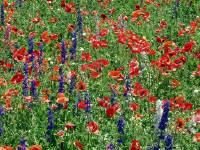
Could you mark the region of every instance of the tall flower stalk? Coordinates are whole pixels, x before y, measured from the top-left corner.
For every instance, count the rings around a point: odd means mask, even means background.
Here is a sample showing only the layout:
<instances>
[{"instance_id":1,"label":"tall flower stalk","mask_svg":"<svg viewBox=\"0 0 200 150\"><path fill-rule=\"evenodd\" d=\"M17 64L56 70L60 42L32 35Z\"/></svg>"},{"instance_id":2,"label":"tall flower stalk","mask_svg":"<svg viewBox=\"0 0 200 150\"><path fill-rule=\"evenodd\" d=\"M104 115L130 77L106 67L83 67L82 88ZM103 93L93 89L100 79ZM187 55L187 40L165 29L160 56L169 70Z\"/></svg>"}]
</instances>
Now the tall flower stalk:
<instances>
[{"instance_id":1,"label":"tall flower stalk","mask_svg":"<svg viewBox=\"0 0 200 150\"><path fill-rule=\"evenodd\" d=\"M80 35L79 33L79 39L81 39L81 43L83 44L84 43L83 38L83 32L82 21L83 21L80 9L78 11L78 23Z\"/></svg>"},{"instance_id":2,"label":"tall flower stalk","mask_svg":"<svg viewBox=\"0 0 200 150\"><path fill-rule=\"evenodd\" d=\"M2 1L1 6L1 24L3 27L4 23L4 6Z\"/></svg>"},{"instance_id":3,"label":"tall flower stalk","mask_svg":"<svg viewBox=\"0 0 200 150\"><path fill-rule=\"evenodd\" d=\"M24 72L25 76L23 80L23 89L22 94L24 97L28 96L28 63L29 62L25 61L24 68Z\"/></svg>"},{"instance_id":4,"label":"tall flower stalk","mask_svg":"<svg viewBox=\"0 0 200 150\"><path fill-rule=\"evenodd\" d=\"M4 130L2 127L1 117L5 114L4 110L0 107L0 136L1 136Z\"/></svg>"},{"instance_id":5,"label":"tall flower stalk","mask_svg":"<svg viewBox=\"0 0 200 150\"><path fill-rule=\"evenodd\" d=\"M64 93L65 92L64 87L64 76L62 72L62 67L60 67L59 70L60 75L59 84L59 88L58 92L60 93Z\"/></svg>"},{"instance_id":6,"label":"tall flower stalk","mask_svg":"<svg viewBox=\"0 0 200 150\"><path fill-rule=\"evenodd\" d=\"M34 57L34 51L33 53L34 46L33 39L34 38L30 37L28 43L29 46L28 53L30 56L31 54L30 61L33 61Z\"/></svg>"},{"instance_id":7,"label":"tall flower stalk","mask_svg":"<svg viewBox=\"0 0 200 150\"><path fill-rule=\"evenodd\" d=\"M47 140L46 138L47 142L51 143L53 140L51 137L52 133L50 132L53 130L54 126L54 122L55 118L53 116L53 111L51 107L48 112L48 121L49 125L47 127L47 132L45 132L44 136L48 137L47 138Z\"/></svg>"},{"instance_id":8,"label":"tall flower stalk","mask_svg":"<svg viewBox=\"0 0 200 150\"><path fill-rule=\"evenodd\" d=\"M36 100L38 99L36 88L36 82L37 81L33 80L31 82L31 90L30 88L31 92L32 95L35 101Z\"/></svg>"},{"instance_id":9,"label":"tall flower stalk","mask_svg":"<svg viewBox=\"0 0 200 150\"><path fill-rule=\"evenodd\" d=\"M71 54L70 58L71 60L74 59L75 56L74 56L76 52L77 42L77 35L78 29L72 33L73 42L72 43L72 47L70 49Z\"/></svg>"},{"instance_id":10,"label":"tall flower stalk","mask_svg":"<svg viewBox=\"0 0 200 150\"><path fill-rule=\"evenodd\" d=\"M10 37L10 26L7 25L6 28L5 40L4 45L7 45L9 43Z\"/></svg>"}]
</instances>

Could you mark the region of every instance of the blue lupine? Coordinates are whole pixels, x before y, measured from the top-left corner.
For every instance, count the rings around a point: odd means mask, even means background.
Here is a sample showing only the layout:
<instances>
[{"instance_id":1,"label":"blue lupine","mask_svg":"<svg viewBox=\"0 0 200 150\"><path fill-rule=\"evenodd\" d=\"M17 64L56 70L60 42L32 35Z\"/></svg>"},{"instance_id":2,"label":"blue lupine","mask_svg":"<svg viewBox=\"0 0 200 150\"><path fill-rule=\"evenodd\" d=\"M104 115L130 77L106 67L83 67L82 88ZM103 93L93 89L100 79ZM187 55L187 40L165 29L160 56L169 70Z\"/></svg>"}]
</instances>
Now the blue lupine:
<instances>
[{"instance_id":1,"label":"blue lupine","mask_svg":"<svg viewBox=\"0 0 200 150\"><path fill-rule=\"evenodd\" d=\"M0 109L0 116L4 115L5 113L3 109L1 107Z\"/></svg>"},{"instance_id":2,"label":"blue lupine","mask_svg":"<svg viewBox=\"0 0 200 150\"><path fill-rule=\"evenodd\" d=\"M4 25L4 6L2 2L1 7L1 25Z\"/></svg>"},{"instance_id":3,"label":"blue lupine","mask_svg":"<svg viewBox=\"0 0 200 150\"><path fill-rule=\"evenodd\" d=\"M112 106L113 104L114 106L114 102L117 98L117 95L116 90L114 90L112 91L113 95L110 101Z\"/></svg>"},{"instance_id":4,"label":"blue lupine","mask_svg":"<svg viewBox=\"0 0 200 150\"><path fill-rule=\"evenodd\" d=\"M1 107L0 110L0 119L2 115L3 116L5 113L3 109ZM5 130L2 128L0 128L0 135L0 137L3 132ZM0 127L2 126L2 122L0 122Z\"/></svg>"},{"instance_id":5,"label":"blue lupine","mask_svg":"<svg viewBox=\"0 0 200 150\"><path fill-rule=\"evenodd\" d=\"M69 93L72 93L73 89L74 91L75 85L74 76L72 75L70 79L71 81L70 82L70 86Z\"/></svg>"},{"instance_id":6,"label":"blue lupine","mask_svg":"<svg viewBox=\"0 0 200 150\"><path fill-rule=\"evenodd\" d=\"M158 128L161 130L165 130L167 126L168 120L168 115L170 103L168 100L164 105L163 113L161 118L161 122L160 120Z\"/></svg>"},{"instance_id":7,"label":"blue lupine","mask_svg":"<svg viewBox=\"0 0 200 150\"><path fill-rule=\"evenodd\" d=\"M176 13L176 10L179 6L179 0L176 0L176 4L174 5L172 19Z\"/></svg>"},{"instance_id":8,"label":"blue lupine","mask_svg":"<svg viewBox=\"0 0 200 150\"><path fill-rule=\"evenodd\" d=\"M19 0L19 7L22 7L22 0Z\"/></svg>"},{"instance_id":9,"label":"blue lupine","mask_svg":"<svg viewBox=\"0 0 200 150\"><path fill-rule=\"evenodd\" d=\"M124 142L124 140L120 139L119 139L117 141L119 146L120 145Z\"/></svg>"},{"instance_id":10,"label":"blue lupine","mask_svg":"<svg viewBox=\"0 0 200 150\"><path fill-rule=\"evenodd\" d=\"M64 64L65 63L67 51L66 52L65 42L66 41L62 40L62 44L61 45L62 51L61 55L62 59L62 64Z\"/></svg>"},{"instance_id":11,"label":"blue lupine","mask_svg":"<svg viewBox=\"0 0 200 150\"><path fill-rule=\"evenodd\" d=\"M34 48L33 37L30 37L28 43L29 47L28 52L28 54L31 54L30 60L32 61L34 58L34 54L33 50Z\"/></svg>"},{"instance_id":12,"label":"blue lupine","mask_svg":"<svg viewBox=\"0 0 200 150\"><path fill-rule=\"evenodd\" d=\"M86 92L84 96L85 101L86 100L85 104L87 105L85 108L85 112L88 113L90 112L90 98L89 100L90 97L88 93Z\"/></svg>"},{"instance_id":13,"label":"blue lupine","mask_svg":"<svg viewBox=\"0 0 200 150\"><path fill-rule=\"evenodd\" d=\"M22 95L26 97L27 95L28 97L28 63L29 62L25 61L24 68L24 72L25 76L23 80L23 88Z\"/></svg>"},{"instance_id":14,"label":"blue lupine","mask_svg":"<svg viewBox=\"0 0 200 150\"><path fill-rule=\"evenodd\" d=\"M21 139L23 140L20 140L20 142L22 146L22 148L18 147L18 150L26 150L26 143L25 145L26 140L25 139Z\"/></svg>"},{"instance_id":15,"label":"blue lupine","mask_svg":"<svg viewBox=\"0 0 200 150\"><path fill-rule=\"evenodd\" d=\"M18 43L19 42L15 42L14 45L17 50L19 48Z\"/></svg>"},{"instance_id":16,"label":"blue lupine","mask_svg":"<svg viewBox=\"0 0 200 150\"><path fill-rule=\"evenodd\" d=\"M50 108L48 112L48 121L49 125L47 127L47 132L45 132L44 136L47 136L47 140L46 138L47 142L50 142L48 143L52 142L52 140L50 136L51 136L51 131L54 127L54 122L55 118L53 116L53 110Z\"/></svg>"},{"instance_id":17,"label":"blue lupine","mask_svg":"<svg viewBox=\"0 0 200 150\"><path fill-rule=\"evenodd\" d=\"M65 92L64 87L64 76L62 75L60 75L59 84L59 90L57 90L61 93L64 93Z\"/></svg>"},{"instance_id":18,"label":"blue lupine","mask_svg":"<svg viewBox=\"0 0 200 150\"><path fill-rule=\"evenodd\" d=\"M36 90L36 81L34 80L32 81L31 82L31 93L33 96L34 100L37 100L38 98Z\"/></svg>"},{"instance_id":19,"label":"blue lupine","mask_svg":"<svg viewBox=\"0 0 200 150\"><path fill-rule=\"evenodd\" d=\"M121 117L120 120L118 120L117 124L118 128L118 132L122 134L124 134L124 132L123 128L125 128L125 125L123 121L123 117Z\"/></svg>"},{"instance_id":20,"label":"blue lupine","mask_svg":"<svg viewBox=\"0 0 200 150\"><path fill-rule=\"evenodd\" d=\"M78 11L78 23L80 34L79 33L81 40L81 42L84 43L83 38L83 34L82 21L82 17L80 9Z\"/></svg>"},{"instance_id":21,"label":"blue lupine","mask_svg":"<svg viewBox=\"0 0 200 150\"><path fill-rule=\"evenodd\" d=\"M116 149L115 148L115 146L111 143L105 148L108 150Z\"/></svg>"},{"instance_id":22,"label":"blue lupine","mask_svg":"<svg viewBox=\"0 0 200 150\"><path fill-rule=\"evenodd\" d=\"M172 150L173 142L173 137L169 134L168 133L165 139L165 146L166 144L165 150Z\"/></svg>"},{"instance_id":23,"label":"blue lupine","mask_svg":"<svg viewBox=\"0 0 200 150\"><path fill-rule=\"evenodd\" d=\"M41 65L43 61L43 44L41 42L40 46L40 50L39 59L39 65Z\"/></svg>"},{"instance_id":24,"label":"blue lupine","mask_svg":"<svg viewBox=\"0 0 200 150\"><path fill-rule=\"evenodd\" d=\"M70 59L74 59L74 56L76 52L77 43L77 39L76 34L77 36L78 29L72 33L73 42L72 43L72 47L70 49L71 54Z\"/></svg>"},{"instance_id":25,"label":"blue lupine","mask_svg":"<svg viewBox=\"0 0 200 150\"><path fill-rule=\"evenodd\" d=\"M124 93L124 97L127 97L128 94L127 94L130 89L131 84L130 86L131 82L129 76L126 76L126 92Z\"/></svg>"}]
</instances>

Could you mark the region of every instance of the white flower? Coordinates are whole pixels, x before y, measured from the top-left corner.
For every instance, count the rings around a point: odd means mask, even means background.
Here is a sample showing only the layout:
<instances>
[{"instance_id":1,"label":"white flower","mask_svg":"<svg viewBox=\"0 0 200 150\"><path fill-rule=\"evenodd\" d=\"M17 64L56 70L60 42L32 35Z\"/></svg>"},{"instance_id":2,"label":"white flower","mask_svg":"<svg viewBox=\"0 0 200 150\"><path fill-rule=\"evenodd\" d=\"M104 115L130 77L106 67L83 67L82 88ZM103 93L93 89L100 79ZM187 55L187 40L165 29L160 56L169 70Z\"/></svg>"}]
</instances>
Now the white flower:
<instances>
[{"instance_id":1,"label":"white flower","mask_svg":"<svg viewBox=\"0 0 200 150\"><path fill-rule=\"evenodd\" d=\"M81 46L80 51L84 51L84 47L83 49Z\"/></svg>"},{"instance_id":2,"label":"white flower","mask_svg":"<svg viewBox=\"0 0 200 150\"><path fill-rule=\"evenodd\" d=\"M198 89L194 90L194 93L199 93L200 91L200 90L196 90Z\"/></svg>"}]
</instances>

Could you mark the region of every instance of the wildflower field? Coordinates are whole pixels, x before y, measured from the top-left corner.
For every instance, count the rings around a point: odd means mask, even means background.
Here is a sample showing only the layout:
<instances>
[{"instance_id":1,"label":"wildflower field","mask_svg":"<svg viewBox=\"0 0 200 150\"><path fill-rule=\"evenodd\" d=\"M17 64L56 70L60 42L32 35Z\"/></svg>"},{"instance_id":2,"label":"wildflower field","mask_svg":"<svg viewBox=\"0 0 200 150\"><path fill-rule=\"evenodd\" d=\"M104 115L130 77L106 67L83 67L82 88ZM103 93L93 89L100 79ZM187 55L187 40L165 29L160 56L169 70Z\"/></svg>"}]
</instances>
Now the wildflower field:
<instances>
[{"instance_id":1,"label":"wildflower field","mask_svg":"<svg viewBox=\"0 0 200 150\"><path fill-rule=\"evenodd\" d=\"M1 0L0 41L0 150L99 150L200 150L200 0Z\"/></svg>"}]
</instances>

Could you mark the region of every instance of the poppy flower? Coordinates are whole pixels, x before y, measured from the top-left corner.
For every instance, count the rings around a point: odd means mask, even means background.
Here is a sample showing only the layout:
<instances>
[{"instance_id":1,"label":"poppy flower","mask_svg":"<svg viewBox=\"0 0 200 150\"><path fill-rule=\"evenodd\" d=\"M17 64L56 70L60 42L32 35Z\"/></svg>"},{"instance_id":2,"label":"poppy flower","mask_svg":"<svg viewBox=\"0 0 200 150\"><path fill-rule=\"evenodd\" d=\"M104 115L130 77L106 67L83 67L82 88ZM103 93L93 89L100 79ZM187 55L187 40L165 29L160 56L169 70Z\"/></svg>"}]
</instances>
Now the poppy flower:
<instances>
[{"instance_id":1,"label":"poppy flower","mask_svg":"<svg viewBox=\"0 0 200 150\"><path fill-rule=\"evenodd\" d=\"M90 77L95 79L100 77L101 76L98 72L92 71L90 75Z\"/></svg>"},{"instance_id":2,"label":"poppy flower","mask_svg":"<svg viewBox=\"0 0 200 150\"><path fill-rule=\"evenodd\" d=\"M56 136L63 137L64 137L65 133L65 132L61 130L62 131L58 131L56 134Z\"/></svg>"},{"instance_id":3,"label":"poppy flower","mask_svg":"<svg viewBox=\"0 0 200 150\"><path fill-rule=\"evenodd\" d=\"M75 25L74 24L70 24L70 26L69 24L67 30L72 32L75 28Z\"/></svg>"},{"instance_id":4,"label":"poppy flower","mask_svg":"<svg viewBox=\"0 0 200 150\"><path fill-rule=\"evenodd\" d=\"M187 110L192 109L193 104L191 103L184 103L184 110Z\"/></svg>"},{"instance_id":5,"label":"poppy flower","mask_svg":"<svg viewBox=\"0 0 200 150\"><path fill-rule=\"evenodd\" d=\"M129 148L129 150L142 150L142 148L141 148L138 140L134 140L133 139L132 144Z\"/></svg>"},{"instance_id":6,"label":"poppy flower","mask_svg":"<svg viewBox=\"0 0 200 150\"><path fill-rule=\"evenodd\" d=\"M31 20L31 21L36 24L41 20L41 18L35 17Z\"/></svg>"},{"instance_id":7,"label":"poppy flower","mask_svg":"<svg viewBox=\"0 0 200 150\"><path fill-rule=\"evenodd\" d=\"M199 144L200 140L200 133L196 133L193 137L194 138L192 138L194 142L198 142Z\"/></svg>"},{"instance_id":8,"label":"poppy flower","mask_svg":"<svg viewBox=\"0 0 200 150\"><path fill-rule=\"evenodd\" d=\"M60 35L58 34L51 34L51 40L57 40L58 39Z\"/></svg>"},{"instance_id":9,"label":"poppy flower","mask_svg":"<svg viewBox=\"0 0 200 150\"><path fill-rule=\"evenodd\" d=\"M64 97L61 97L57 98L56 102L60 104L65 104L70 100L68 98Z\"/></svg>"},{"instance_id":10,"label":"poppy flower","mask_svg":"<svg viewBox=\"0 0 200 150\"><path fill-rule=\"evenodd\" d=\"M88 124L86 128L90 133L99 133L99 131L97 123L93 121L92 121L89 123Z\"/></svg>"},{"instance_id":11,"label":"poppy flower","mask_svg":"<svg viewBox=\"0 0 200 150\"><path fill-rule=\"evenodd\" d=\"M0 79L0 85L8 86L7 85L7 81L5 79L1 78Z\"/></svg>"},{"instance_id":12,"label":"poppy flower","mask_svg":"<svg viewBox=\"0 0 200 150\"><path fill-rule=\"evenodd\" d=\"M44 95L44 96L40 98L41 101L47 103L51 102L50 101L48 98L48 95Z\"/></svg>"},{"instance_id":13,"label":"poppy flower","mask_svg":"<svg viewBox=\"0 0 200 150\"><path fill-rule=\"evenodd\" d=\"M176 118L175 124L175 128L176 130L180 130L183 129L183 128L185 124L183 119L181 118Z\"/></svg>"},{"instance_id":14,"label":"poppy flower","mask_svg":"<svg viewBox=\"0 0 200 150\"><path fill-rule=\"evenodd\" d=\"M112 106L111 106L107 108L106 111L106 115L110 118L111 118L115 115L116 109Z\"/></svg>"},{"instance_id":15,"label":"poppy flower","mask_svg":"<svg viewBox=\"0 0 200 150\"><path fill-rule=\"evenodd\" d=\"M134 111L135 112L138 110L139 106L139 104L135 103L133 103L129 105L129 109Z\"/></svg>"},{"instance_id":16,"label":"poppy flower","mask_svg":"<svg viewBox=\"0 0 200 150\"><path fill-rule=\"evenodd\" d=\"M27 103L33 102L33 97L31 96L27 96L24 98L24 102L29 102Z\"/></svg>"},{"instance_id":17,"label":"poppy flower","mask_svg":"<svg viewBox=\"0 0 200 150\"><path fill-rule=\"evenodd\" d=\"M102 29L99 33L100 36L106 36L108 34L108 30L109 29L106 28Z\"/></svg>"},{"instance_id":18,"label":"poppy flower","mask_svg":"<svg viewBox=\"0 0 200 150\"><path fill-rule=\"evenodd\" d=\"M120 71L112 70L110 71L109 71L108 75L112 77L113 79L117 79L117 77L121 75Z\"/></svg>"},{"instance_id":19,"label":"poppy flower","mask_svg":"<svg viewBox=\"0 0 200 150\"><path fill-rule=\"evenodd\" d=\"M148 94L148 90L146 89L143 89L139 90L139 96L141 99L147 96Z\"/></svg>"},{"instance_id":20,"label":"poppy flower","mask_svg":"<svg viewBox=\"0 0 200 150\"><path fill-rule=\"evenodd\" d=\"M0 150L13 150L13 148L12 147L3 145L3 146L0 147Z\"/></svg>"},{"instance_id":21,"label":"poppy flower","mask_svg":"<svg viewBox=\"0 0 200 150\"><path fill-rule=\"evenodd\" d=\"M74 126L71 122L67 122L69 123L66 123L65 128L65 130L69 130L68 129L72 130L76 128L76 126Z\"/></svg>"},{"instance_id":22,"label":"poppy flower","mask_svg":"<svg viewBox=\"0 0 200 150\"><path fill-rule=\"evenodd\" d=\"M11 79L11 83L13 84L17 84L22 82L24 78L24 76L20 73L16 73L16 75L14 75Z\"/></svg>"},{"instance_id":23,"label":"poppy flower","mask_svg":"<svg viewBox=\"0 0 200 150\"><path fill-rule=\"evenodd\" d=\"M79 91L87 90L86 89L86 85L83 81L79 81L76 85L76 89Z\"/></svg>"},{"instance_id":24,"label":"poppy flower","mask_svg":"<svg viewBox=\"0 0 200 150\"><path fill-rule=\"evenodd\" d=\"M180 86L180 83L178 81L174 80L171 82L171 86L172 85L176 87Z\"/></svg>"},{"instance_id":25,"label":"poppy flower","mask_svg":"<svg viewBox=\"0 0 200 150\"><path fill-rule=\"evenodd\" d=\"M58 18L50 18L50 23L56 23L58 20Z\"/></svg>"},{"instance_id":26,"label":"poppy flower","mask_svg":"<svg viewBox=\"0 0 200 150\"><path fill-rule=\"evenodd\" d=\"M42 147L39 145L33 145L29 147L29 150L42 150Z\"/></svg>"},{"instance_id":27,"label":"poppy flower","mask_svg":"<svg viewBox=\"0 0 200 150\"><path fill-rule=\"evenodd\" d=\"M149 101L151 103L155 103L157 100L157 98L153 96L149 96L148 102Z\"/></svg>"},{"instance_id":28,"label":"poppy flower","mask_svg":"<svg viewBox=\"0 0 200 150\"><path fill-rule=\"evenodd\" d=\"M89 52L87 53L82 53L81 55L82 61L87 61L92 62L92 57L91 57Z\"/></svg>"},{"instance_id":29,"label":"poppy flower","mask_svg":"<svg viewBox=\"0 0 200 150\"><path fill-rule=\"evenodd\" d=\"M84 103L87 101L83 100L82 101L78 103L78 109L85 109L86 106L87 108L87 104Z\"/></svg>"},{"instance_id":30,"label":"poppy flower","mask_svg":"<svg viewBox=\"0 0 200 150\"><path fill-rule=\"evenodd\" d=\"M76 147L80 148L78 149L83 149L84 147L83 143L82 145L78 140L75 140L75 143L74 143Z\"/></svg>"},{"instance_id":31,"label":"poppy flower","mask_svg":"<svg viewBox=\"0 0 200 150\"><path fill-rule=\"evenodd\" d=\"M97 98L98 103L99 101L98 105L100 105L102 107L107 108L109 101L109 97L106 97L105 95L104 100L101 100L101 98Z\"/></svg>"}]
</instances>

